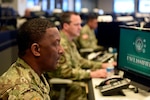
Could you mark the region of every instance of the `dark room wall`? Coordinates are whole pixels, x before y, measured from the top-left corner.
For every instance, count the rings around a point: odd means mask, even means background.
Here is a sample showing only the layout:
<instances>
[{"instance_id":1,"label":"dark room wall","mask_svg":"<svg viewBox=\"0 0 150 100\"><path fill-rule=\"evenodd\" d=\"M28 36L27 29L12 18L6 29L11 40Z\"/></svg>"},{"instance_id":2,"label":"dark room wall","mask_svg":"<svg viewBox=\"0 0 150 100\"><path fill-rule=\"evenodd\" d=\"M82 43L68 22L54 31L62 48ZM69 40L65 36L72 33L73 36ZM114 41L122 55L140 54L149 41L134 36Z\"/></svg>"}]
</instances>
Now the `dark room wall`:
<instances>
[{"instance_id":1,"label":"dark room wall","mask_svg":"<svg viewBox=\"0 0 150 100\"><path fill-rule=\"evenodd\" d=\"M98 0L81 0L81 8L88 8L90 12L91 11L93 10L94 7L95 9L97 6L97 1L100 1Z\"/></svg>"},{"instance_id":2,"label":"dark room wall","mask_svg":"<svg viewBox=\"0 0 150 100\"><path fill-rule=\"evenodd\" d=\"M113 0L98 0L97 6L99 9L103 9L105 11L103 12L110 13L113 11Z\"/></svg>"}]
</instances>

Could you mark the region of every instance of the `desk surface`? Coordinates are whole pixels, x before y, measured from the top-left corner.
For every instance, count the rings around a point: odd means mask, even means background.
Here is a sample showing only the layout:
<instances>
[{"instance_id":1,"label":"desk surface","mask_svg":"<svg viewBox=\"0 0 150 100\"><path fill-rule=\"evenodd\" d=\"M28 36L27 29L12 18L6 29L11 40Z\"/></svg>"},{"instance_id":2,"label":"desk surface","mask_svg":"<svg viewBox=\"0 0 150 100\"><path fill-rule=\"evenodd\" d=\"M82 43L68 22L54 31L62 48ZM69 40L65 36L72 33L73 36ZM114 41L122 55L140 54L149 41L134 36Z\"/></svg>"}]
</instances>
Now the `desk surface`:
<instances>
[{"instance_id":1,"label":"desk surface","mask_svg":"<svg viewBox=\"0 0 150 100\"><path fill-rule=\"evenodd\" d=\"M104 80L105 79L97 78L93 78L89 83L89 90L90 88L89 93L89 100L150 100L150 92L149 93L143 90L140 90L139 88L139 93L133 93L135 92L129 89L124 89L122 90L125 95L126 96L120 96L122 95L118 96L120 95L116 96L102 96L102 95L99 90L100 89L95 88L96 85L99 85L100 82ZM91 84L91 88L90 86ZM147 99L148 97L149 99Z\"/></svg>"}]
</instances>

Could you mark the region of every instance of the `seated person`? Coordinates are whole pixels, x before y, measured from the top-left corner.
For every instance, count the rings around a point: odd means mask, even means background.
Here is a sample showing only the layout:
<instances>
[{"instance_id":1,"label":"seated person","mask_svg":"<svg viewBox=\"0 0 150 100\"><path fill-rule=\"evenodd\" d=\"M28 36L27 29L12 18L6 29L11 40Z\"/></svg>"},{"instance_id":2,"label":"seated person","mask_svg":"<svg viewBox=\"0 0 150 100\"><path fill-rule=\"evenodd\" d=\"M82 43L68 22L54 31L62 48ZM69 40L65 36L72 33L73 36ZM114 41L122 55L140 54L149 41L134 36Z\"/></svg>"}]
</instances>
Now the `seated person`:
<instances>
[{"instance_id":1,"label":"seated person","mask_svg":"<svg viewBox=\"0 0 150 100\"><path fill-rule=\"evenodd\" d=\"M51 23L47 20L43 19L34 19L24 23L20 28L17 35L18 49L19 49L18 56L19 56L16 62L13 64L11 66L0 78L0 100L50 100L50 89L49 85L44 76L43 73L47 71L51 71L56 69L56 65L58 61L58 59L63 52L63 50L59 43L60 39L59 32L57 28Z\"/></svg>"},{"instance_id":2,"label":"seated person","mask_svg":"<svg viewBox=\"0 0 150 100\"><path fill-rule=\"evenodd\" d=\"M96 62L92 61L82 58L78 52L78 51L74 42L73 41L74 38L80 35L81 25L81 20L80 15L74 12L64 12L61 17L61 24L62 28L60 31L61 38L61 42L60 42L64 49L64 53L61 57L57 66L57 70L53 72L49 72L47 73L50 79L55 77L60 78L70 79L74 81L73 84L69 85L68 84L66 95L66 100L87 100L87 98L85 90L86 89L81 86L85 85L85 81L90 79L91 78L99 78L99 77L103 78L107 77L106 68L109 64L107 63ZM116 65L116 62L112 62L113 65ZM87 71L87 69L89 69L92 71Z\"/></svg>"},{"instance_id":3,"label":"seated person","mask_svg":"<svg viewBox=\"0 0 150 100\"><path fill-rule=\"evenodd\" d=\"M76 42L79 49L91 48L92 49L95 51L103 50L105 48L102 46L98 45L97 40L95 34L95 29L96 29L98 25L97 16L96 14L89 14L88 17L87 22L82 28L80 34L75 41Z\"/></svg>"},{"instance_id":4,"label":"seated person","mask_svg":"<svg viewBox=\"0 0 150 100\"><path fill-rule=\"evenodd\" d=\"M25 11L24 17L29 18L31 17L31 11L28 7Z\"/></svg>"}]
</instances>

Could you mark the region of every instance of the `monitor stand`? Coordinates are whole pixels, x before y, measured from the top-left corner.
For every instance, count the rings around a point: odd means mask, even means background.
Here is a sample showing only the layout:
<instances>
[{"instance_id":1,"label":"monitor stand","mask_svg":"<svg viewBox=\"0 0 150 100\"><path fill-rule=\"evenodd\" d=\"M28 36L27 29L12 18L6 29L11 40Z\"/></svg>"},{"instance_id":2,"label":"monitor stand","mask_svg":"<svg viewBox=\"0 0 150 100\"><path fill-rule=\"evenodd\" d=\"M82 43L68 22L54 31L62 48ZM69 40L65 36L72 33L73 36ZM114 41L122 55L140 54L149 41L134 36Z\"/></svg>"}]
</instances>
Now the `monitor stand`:
<instances>
[{"instance_id":1,"label":"monitor stand","mask_svg":"<svg viewBox=\"0 0 150 100\"><path fill-rule=\"evenodd\" d=\"M136 82L132 81L131 80L131 85L135 86L134 87L134 92L137 93L138 93L139 88L145 90L145 91L150 92L150 87L145 86Z\"/></svg>"}]
</instances>

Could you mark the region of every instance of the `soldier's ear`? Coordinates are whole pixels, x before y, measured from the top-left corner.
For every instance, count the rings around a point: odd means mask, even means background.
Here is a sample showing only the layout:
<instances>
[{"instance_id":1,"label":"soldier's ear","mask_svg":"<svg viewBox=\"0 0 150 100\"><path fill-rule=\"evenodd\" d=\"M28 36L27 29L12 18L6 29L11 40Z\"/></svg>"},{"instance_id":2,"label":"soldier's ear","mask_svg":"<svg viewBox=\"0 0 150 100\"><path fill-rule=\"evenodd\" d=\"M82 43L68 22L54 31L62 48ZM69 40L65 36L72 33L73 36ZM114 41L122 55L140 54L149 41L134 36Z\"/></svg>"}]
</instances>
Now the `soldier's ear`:
<instances>
[{"instance_id":1,"label":"soldier's ear","mask_svg":"<svg viewBox=\"0 0 150 100\"><path fill-rule=\"evenodd\" d=\"M40 56L40 47L38 43L33 43L31 46L31 50L34 56Z\"/></svg>"},{"instance_id":2,"label":"soldier's ear","mask_svg":"<svg viewBox=\"0 0 150 100\"><path fill-rule=\"evenodd\" d=\"M66 29L70 26L69 25L68 23L64 23L63 26L64 29Z\"/></svg>"}]
</instances>

